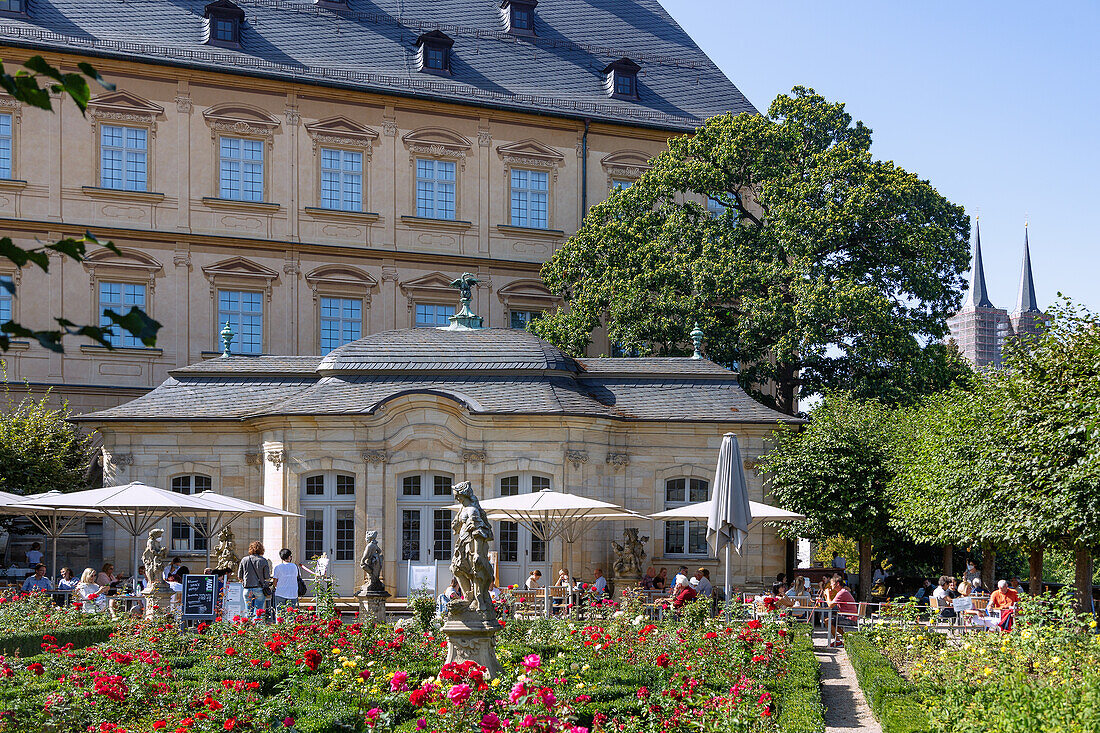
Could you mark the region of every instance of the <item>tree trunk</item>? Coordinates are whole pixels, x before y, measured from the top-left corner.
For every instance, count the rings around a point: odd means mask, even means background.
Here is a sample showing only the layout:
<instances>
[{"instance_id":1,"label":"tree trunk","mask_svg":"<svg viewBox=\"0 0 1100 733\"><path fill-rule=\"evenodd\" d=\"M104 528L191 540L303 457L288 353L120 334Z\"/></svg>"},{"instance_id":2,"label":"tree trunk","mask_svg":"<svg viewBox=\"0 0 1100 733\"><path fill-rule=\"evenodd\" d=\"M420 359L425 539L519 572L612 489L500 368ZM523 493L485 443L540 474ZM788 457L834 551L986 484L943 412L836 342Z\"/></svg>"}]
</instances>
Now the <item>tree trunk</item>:
<instances>
[{"instance_id":1,"label":"tree trunk","mask_svg":"<svg viewBox=\"0 0 1100 733\"><path fill-rule=\"evenodd\" d=\"M995 560L996 554L990 546L987 545L982 548L982 559L981 580L983 589L991 592L995 587Z\"/></svg>"},{"instance_id":2,"label":"tree trunk","mask_svg":"<svg viewBox=\"0 0 1100 733\"><path fill-rule=\"evenodd\" d=\"M1042 592L1044 548L1040 547L1036 547L1031 550L1029 558L1029 583L1028 590L1031 595L1040 595Z\"/></svg>"},{"instance_id":3,"label":"tree trunk","mask_svg":"<svg viewBox=\"0 0 1100 733\"><path fill-rule=\"evenodd\" d=\"M870 596L870 588L872 580L872 543L870 537L863 537L858 542L859 566L859 601L867 601Z\"/></svg>"},{"instance_id":4,"label":"tree trunk","mask_svg":"<svg viewBox=\"0 0 1100 733\"><path fill-rule=\"evenodd\" d=\"M953 558L954 546L949 544L943 547L943 559L942 563L943 567L942 575L951 576L953 573Z\"/></svg>"},{"instance_id":5,"label":"tree trunk","mask_svg":"<svg viewBox=\"0 0 1100 733\"><path fill-rule=\"evenodd\" d=\"M1076 567L1075 580L1076 606L1079 613L1093 613L1092 585L1093 564L1091 551L1083 545L1077 544L1075 548L1075 563Z\"/></svg>"}]
</instances>

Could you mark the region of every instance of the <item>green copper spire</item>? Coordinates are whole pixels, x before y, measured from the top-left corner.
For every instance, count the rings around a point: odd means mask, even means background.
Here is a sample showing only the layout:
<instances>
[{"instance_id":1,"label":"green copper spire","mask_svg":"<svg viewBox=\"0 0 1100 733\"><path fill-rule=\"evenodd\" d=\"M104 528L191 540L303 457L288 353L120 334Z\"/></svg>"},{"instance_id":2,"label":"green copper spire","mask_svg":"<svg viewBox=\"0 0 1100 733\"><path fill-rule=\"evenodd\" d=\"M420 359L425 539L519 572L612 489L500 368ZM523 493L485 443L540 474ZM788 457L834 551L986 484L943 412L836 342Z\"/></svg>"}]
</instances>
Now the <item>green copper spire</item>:
<instances>
[{"instance_id":1,"label":"green copper spire","mask_svg":"<svg viewBox=\"0 0 1100 733\"><path fill-rule=\"evenodd\" d=\"M483 319L471 311L469 307L472 299L472 287L480 282L475 276L469 273L463 273L460 277L453 281L450 285L460 291L460 308L458 312L449 317L450 323L446 330L472 330L482 328Z\"/></svg>"},{"instance_id":2,"label":"green copper spire","mask_svg":"<svg viewBox=\"0 0 1100 733\"><path fill-rule=\"evenodd\" d=\"M694 352L691 358L694 359L702 359L704 358L701 350L704 336L704 333L697 321L693 329L690 334L694 347Z\"/></svg>"},{"instance_id":3,"label":"green copper spire","mask_svg":"<svg viewBox=\"0 0 1100 733\"><path fill-rule=\"evenodd\" d=\"M228 319L220 333L221 339L224 345L222 357L227 357L231 356L231 344L235 334L230 325Z\"/></svg>"}]
</instances>

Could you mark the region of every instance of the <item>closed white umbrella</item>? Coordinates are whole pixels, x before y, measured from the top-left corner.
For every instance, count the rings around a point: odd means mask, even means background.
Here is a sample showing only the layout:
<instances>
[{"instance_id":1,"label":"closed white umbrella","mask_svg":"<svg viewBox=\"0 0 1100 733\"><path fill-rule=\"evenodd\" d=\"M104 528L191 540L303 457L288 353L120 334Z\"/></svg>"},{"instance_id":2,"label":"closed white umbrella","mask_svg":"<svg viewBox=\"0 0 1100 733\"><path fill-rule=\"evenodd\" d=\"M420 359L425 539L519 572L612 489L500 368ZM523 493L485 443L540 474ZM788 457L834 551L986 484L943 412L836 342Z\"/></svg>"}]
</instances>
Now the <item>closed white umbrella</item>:
<instances>
[{"instance_id":1,"label":"closed white umbrella","mask_svg":"<svg viewBox=\"0 0 1100 733\"><path fill-rule=\"evenodd\" d=\"M725 598L730 598L730 545L739 553L753 518L751 511L739 444L735 433L726 433L722 438L710 500L710 510L707 522L707 541L712 553L717 557L717 550L725 549L725 576L724 580Z\"/></svg>"}]
</instances>

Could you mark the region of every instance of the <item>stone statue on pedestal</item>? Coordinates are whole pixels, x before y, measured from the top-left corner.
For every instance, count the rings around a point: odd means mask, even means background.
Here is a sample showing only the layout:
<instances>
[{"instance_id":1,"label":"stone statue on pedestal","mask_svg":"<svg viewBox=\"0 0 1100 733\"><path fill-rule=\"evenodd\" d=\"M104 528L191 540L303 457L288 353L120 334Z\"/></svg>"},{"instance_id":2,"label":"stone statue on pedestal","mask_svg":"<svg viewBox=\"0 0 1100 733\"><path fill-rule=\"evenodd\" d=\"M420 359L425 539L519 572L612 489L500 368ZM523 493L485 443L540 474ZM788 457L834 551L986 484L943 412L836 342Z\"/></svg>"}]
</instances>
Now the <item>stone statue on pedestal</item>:
<instances>
[{"instance_id":1,"label":"stone statue on pedestal","mask_svg":"<svg viewBox=\"0 0 1100 733\"><path fill-rule=\"evenodd\" d=\"M462 591L463 598L451 601L448 607L448 617L441 630L448 640L447 663L472 661L485 668L487 677L497 677L503 672L496 655L495 635L501 630L489 591L494 578L494 571L489 559L489 551L494 537L492 527L468 481L452 486L452 494L460 506L452 521L453 541L453 554L450 568Z\"/></svg>"},{"instance_id":2,"label":"stone statue on pedestal","mask_svg":"<svg viewBox=\"0 0 1100 733\"><path fill-rule=\"evenodd\" d=\"M385 621L386 600L390 595L386 590L381 578L384 560L383 551L378 541L378 532L374 530L366 530L364 537L365 545L360 565L366 573L363 585L357 595L360 605L360 619L371 619L381 624Z\"/></svg>"},{"instance_id":3,"label":"stone statue on pedestal","mask_svg":"<svg viewBox=\"0 0 1100 733\"><path fill-rule=\"evenodd\" d=\"M168 563L168 552L161 542L163 530L158 528L150 530L147 540L147 544L141 558L146 570L147 586L142 592L145 597L145 618L151 618L157 613L165 614L170 612L172 591L169 585L163 580L164 571Z\"/></svg>"},{"instance_id":4,"label":"stone statue on pedestal","mask_svg":"<svg viewBox=\"0 0 1100 733\"><path fill-rule=\"evenodd\" d=\"M612 541L613 548L616 554L613 570L616 577L630 578L636 576L640 579L642 572L642 568L647 555L643 544L649 540L648 536L639 537L639 530L635 528L625 528L624 533L624 540L622 544Z\"/></svg>"},{"instance_id":5,"label":"stone statue on pedestal","mask_svg":"<svg viewBox=\"0 0 1100 733\"><path fill-rule=\"evenodd\" d=\"M235 571L239 566L240 560L235 551L235 537L231 528L227 526L219 532L218 541L213 554L214 565L214 569Z\"/></svg>"},{"instance_id":6,"label":"stone statue on pedestal","mask_svg":"<svg viewBox=\"0 0 1100 733\"><path fill-rule=\"evenodd\" d=\"M365 572L364 590L375 592L385 590L381 577L383 566L383 551L378 541L378 532L373 530L367 530L364 537L365 546L361 561L361 566Z\"/></svg>"}]
</instances>

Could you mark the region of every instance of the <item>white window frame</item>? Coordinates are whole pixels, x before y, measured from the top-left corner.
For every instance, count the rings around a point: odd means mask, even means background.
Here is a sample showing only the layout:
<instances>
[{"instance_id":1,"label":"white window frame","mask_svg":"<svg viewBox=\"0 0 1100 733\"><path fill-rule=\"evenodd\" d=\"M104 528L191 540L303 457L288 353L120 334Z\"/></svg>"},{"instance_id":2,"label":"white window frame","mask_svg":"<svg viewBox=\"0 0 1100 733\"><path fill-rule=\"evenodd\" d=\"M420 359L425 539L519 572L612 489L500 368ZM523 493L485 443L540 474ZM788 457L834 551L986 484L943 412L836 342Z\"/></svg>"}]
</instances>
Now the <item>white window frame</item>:
<instances>
[{"instance_id":1,"label":"white window frame","mask_svg":"<svg viewBox=\"0 0 1100 733\"><path fill-rule=\"evenodd\" d=\"M15 293L8 290L5 286L0 286L0 324L15 320ZM0 274L0 281L4 282L11 286L14 291L15 288L15 280L14 276L6 274Z\"/></svg>"},{"instance_id":2,"label":"white window frame","mask_svg":"<svg viewBox=\"0 0 1100 733\"><path fill-rule=\"evenodd\" d=\"M525 330L536 320L544 315L545 311L534 309L517 309L509 309L509 327L514 329ZM516 316L521 314L521 319L524 325L516 325Z\"/></svg>"},{"instance_id":3,"label":"white window frame","mask_svg":"<svg viewBox=\"0 0 1100 733\"><path fill-rule=\"evenodd\" d=\"M457 161L429 158L416 158L414 162L416 175L414 189L416 217L446 220L455 220L457 215L457 181L458 165ZM444 170L449 171L450 178L440 174Z\"/></svg>"},{"instance_id":4,"label":"white window frame","mask_svg":"<svg viewBox=\"0 0 1100 733\"><path fill-rule=\"evenodd\" d=\"M320 349L322 356L345 344L359 339L362 335L364 303L362 298L347 298L334 295L320 295L318 300ZM326 325L331 333L334 327L336 335L335 341L326 341ZM330 310L335 307L335 313Z\"/></svg>"},{"instance_id":5,"label":"white window frame","mask_svg":"<svg viewBox=\"0 0 1100 733\"><path fill-rule=\"evenodd\" d=\"M228 319L234 334L233 347L233 353L252 355L258 355L263 353L264 336L265 332L264 313L264 301L265 297L263 292L245 289L223 288L218 288L216 292L217 299L215 304L217 315L215 326L215 347L220 351L222 346L220 333ZM250 342L246 341L242 324L246 315L251 318L257 315L257 311L250 310L246 313L243 298L246 294L250 300L254 297L259 306L259 336L258 341L253 349ZM239 305L235 308L222 308L222 294L230 295L237 294Z\"/></svg>"},{"instance_id":6,"label":"white window frame","mask_svg":"<svg viewBox=\"0 0 1100 733\"><path fill-rule=\"evenodd\" d=\"M333 536L331 562L349 563L355 560L357 530L355 518L356 499L358 491L358 480L353 472L343 470L331 470L304 474L300 478L300 498L302 559L307 560L322 553L312 553L308 545L308 532L309 512L322 512L322 525L330 519L333 523L332 530ZM349 513L351 518L351 530L341 530L339 524ZM307 493L311 487L316 487L320 483L321 493ZM322 535L321 552L328 552Z\"/></svg>"},{"instance_id":7,"label":"white window frame","mask_svg":"<svg viewBox=\"0 0 1100 733\"><path fill-rule=\"evenodd\" d=\"M451 487L455 479L453 475L444 471L409 472L398 477L398 491L397 495L398 509L398 557L401 562L426 563L442 563L449 560L453 546L449 519L452 515L447 507L454 502ZM406 552L404 516L404 511L420 511L416 558ZM436 527L436 517L446 517L445 526ZM419 493L406 493L414 482Z\"/></svg>"},{"instance_id":8,"label":"white window frame","mask_svg":"<svg viewBox=\"0 0 1100 733\"><path fill-rule=\"evenodd\" d=\"M538 170L522 168L511 168L509 173L511 226L545 229L549 228L550 190L551 172L547 170Z\"/></svg>"},{"instance_id":9,"label":"white window frame","mask_svg":"<svg viewBox=\"0 0 1100 733\"><path fill-rule=\"evenodd\" d=\"M124 316L135 306L147 313L148 303L148 289L145 284L103 279L97 282L99 324L101 328L111 329L106 338L112 346L124 348L146 348L141 340L137 337L123 330L112 322L105 314L106 310L111 309L120 316ZM105 295L104 289L118 287L117 297L113 294Z\"/></svg>"},{"instance_id":10,"label":"white window frame","mask_svg":"<svg viewBox=\"0 0 1100 733\"><path fill-rule=\"evenodd\" d=\"M340 148L322 147L320 151L320 204L323 209L357 212L364 211L363 193L364 189L364 169L366 156L362 150L348 150Z\"/></svg>"},{"instance_id":11,"label":"white window frame","mask_svg":"<svg viewBox=\"0 0 1100 733\"><path fill-rule=\"evenodd\" d=\"M200 536L191 522L202 524L205 520L196 519L190 521L174 519L170 521L169 536L170 552L174 554L181 553L197 553L206 552L210 538ZM173 492L190 495L213 489L213 479L210 475L195 473L174 475L170 479L169 484ZM186 544L177 545L176 534L187 535ZM185 478L187 491L180 491L178 487L182 487ZM202 479L205 485L201 487L197 486L197 479Z\"/></svg>"},{"instance_id":12,"label":"white window frame","mask_svg":"<svg viewBox=\"0 0 1100 733\"><path fill-rule=\"evenodd\" d=\"M671 557L697 558L709 556L709 549L706 542L706 520L680 520L678 521L666 521L664 529L665 555ZM707 500L709 496L709 480L701 478L688 476L674 476L664 480L664 506L666 510ZM682 500L669 500L668 495L670 484L679 481L684 482L684 495ZM702 547L692 551L691 542L692 528L699 532L700 526L702 530ZM668 538L679 533L683 551L670 550Z\"/></svg>"},{"instance_id":13,"label":"white window frame","mask_svg":"<svg viewBox=\"0 0 1100 733\"><path fill-rule=\"evenodd\" d=\"M148 192L149 128L99 123L100 187L115 190ZM118 170L118 179L107 179L108 170L107 161L109 155L113 158L117 158ZM108 141L108 135L117 135L118 141Z\"/></svg>"},{"instance_id":14,"label":"white window frame","mask_svg":"<svg viewBox=\"0 0 1100 733\"><path fill-rule=\"evenodd\" d=\"M253 138L222 135L218 137L218 194L221 199L249 202L263 202L265 194L265 141ZM236 174L236 182L226 176ZM246 188L246 176L249 177L249 184ZM258 151L259 157L250 157ZM255 186L258 173L258 190Z\"/></svg>"},{"instance_id":15,"label":"white window frame","mask_svg":"<svg viewBox=\"0 0 1100 733\"><path fill-rule=\"evenodd\" d=\"M15 115L10 112L0 112L0 179L12 179L14 167L15 132Z\"/></svg>"},{"instance_id":16,"label":"white window frame","mask_svg":"<svg viewBox=\"0 0 1100 733\"><path fill-rule=\"evenodd\" d=\"M534 534L513 522L497 522L496 541L496 548L499 562L524 562L527 566L525 570L530 571L535 566L547 564L550 553L549 542L537 538ZM525 472L508 472L495 478L496 496L501 497L535 492L544 489L553 489L553 479L545 474ZM517 541L515 558L505 554L502 544L505 533L505 525L511 525L508 533L515 532ZM522 560L520 555L524 538L528 539L526 560ZM510 489L515 485L515 490Z\"/></svg>"}]
</instances>

